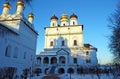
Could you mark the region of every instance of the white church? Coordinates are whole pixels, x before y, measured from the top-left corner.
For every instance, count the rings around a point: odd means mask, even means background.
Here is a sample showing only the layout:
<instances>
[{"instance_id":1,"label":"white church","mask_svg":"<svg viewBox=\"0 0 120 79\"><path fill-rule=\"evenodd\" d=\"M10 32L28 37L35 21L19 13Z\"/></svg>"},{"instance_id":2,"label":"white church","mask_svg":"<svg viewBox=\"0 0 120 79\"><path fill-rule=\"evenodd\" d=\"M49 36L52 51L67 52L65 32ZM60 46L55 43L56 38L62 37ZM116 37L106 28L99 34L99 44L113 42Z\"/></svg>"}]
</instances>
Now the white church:
<instances>
[{"instance_id":1,"label":"white church","mask_svg":"<svg viewBox=\"0 0 120 79\"><path fill-rule=\"evenodd\" d=\"M60 24L59 26L58 22L59 24L58 19L54 14L51 18L50 21L50 25L49 27L45 27L45 40L44 51L40 52L40 54L36 56L36 61L35 66L36 72L38 69L41 73L46 74L52 73L57 74L62 74L71 72L73 73L77 73L79 67L94 67L98 65L98 62L96 54L97 50L98 49L89 44L85 44L84 42L83 35L84 34L83 31L84 28L83 25L79 25L78 22L78 16L73 13L70 17L66 14L65 13L61 15L60 20Z\"/></svg>"},{"instance_id":2,"label":"white church","mask_svg":"<svg viewBox=\"0 0 120 79\"><path fill-rule=\"evenodd\" d=\"M30 69L32 68L35 57L36 51L36 46L38 33L37 32L34 28L33 22L34 16L32 13L29 13L28 16L28 20L25 18L23 12L25 8L25 5L23 1L22 0L18 0L18 1L16 5L16 12L14 14L10 14L9 12L11 8L11 6L9 2L3 4L3 10L1 15L0 13L0 69L5 68L3 69L10 68L15 68L16 70L17 77L21 78L20 77L22 73L23 75L23 70L26 69ZM4 73L3 71L2 73Z\"/></svg>"}]
</instances>

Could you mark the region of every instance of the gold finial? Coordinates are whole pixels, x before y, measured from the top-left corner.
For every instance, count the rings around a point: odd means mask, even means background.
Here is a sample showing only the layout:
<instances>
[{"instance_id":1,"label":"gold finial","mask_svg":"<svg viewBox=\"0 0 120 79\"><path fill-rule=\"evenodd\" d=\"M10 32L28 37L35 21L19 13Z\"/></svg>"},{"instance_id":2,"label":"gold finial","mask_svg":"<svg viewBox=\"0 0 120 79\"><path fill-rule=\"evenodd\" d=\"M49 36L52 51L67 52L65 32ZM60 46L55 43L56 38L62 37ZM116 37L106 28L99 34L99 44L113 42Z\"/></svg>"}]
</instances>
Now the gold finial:
<instances>
[{"instance_id":1,"label":"gold finial","mask_svg":"<svg viewBox=\"0 0 120 79\"><path fill-rule=\"evenodd\" d=\"M7 0L9 1L6 3L4 3L3 7L8 7L6 8L11 9L11 6L9 2L11 0Z\"/></svg>"},{"instance_id":2,"label":"gold finial","mask_svg":"<svg viewBox=\"0 0 120 79\"><path fill-rule=\"evenodd\" d=\"M61 19L68 19L68 15L64 12L60 18Z\"/></svg>"},{"instance_id":3,"label":"gold finial","mask_svg":"<svg viewBox=\"0 0 120 79\"><path fill-rule=\"evenodd\" d=\"M17 2L17 6L20 5L24 6L25 8L25 5L23 1L21 0L20 0Z\"/></svg>"},{"instance_id":4,"label":"gold finial","mask_svg":"<svg viewBox=\"0 0 120 79\"><path fill-rule=\"evenodd\" d=\"M28 14L28 18L34 18L34 14L32 12Z\"/></svg>"}]
</instances>

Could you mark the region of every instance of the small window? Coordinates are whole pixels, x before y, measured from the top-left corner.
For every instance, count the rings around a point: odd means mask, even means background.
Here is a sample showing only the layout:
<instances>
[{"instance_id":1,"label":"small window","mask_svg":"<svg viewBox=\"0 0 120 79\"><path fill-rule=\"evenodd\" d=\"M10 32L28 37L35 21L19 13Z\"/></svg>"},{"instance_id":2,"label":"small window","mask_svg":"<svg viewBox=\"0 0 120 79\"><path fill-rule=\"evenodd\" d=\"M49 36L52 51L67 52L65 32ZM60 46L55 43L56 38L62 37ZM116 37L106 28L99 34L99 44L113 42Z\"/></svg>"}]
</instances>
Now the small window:
<instances>
[{"instance_id":1,"label":"small window","mask_svg":"<svg viewBox=\"0 0 120 79\"><path fill-rule=\"evenodd\" d=\"M77 40L74 40L74 46L77 46Z\"/></svg>"},{"instance_id":2,"label":"small window","mask_svg":"<svg viewBox=\"0 0 120 79\"><path fill-rule=\"evenodd\" d=\"M24 57L22 58L26 59L26 52L24 52Z\"/></svg>"},{"instance_id":3,"label":"small window","mask_svg":"<svg viewBox=\"0 0 120 79\"><path fill-rule=\"evenodd\" d=\"M54 26L55 26L54 22L53 25Z\"/></svg>"},{"instance_id":4,"label":"small window","mask_svg":"<svg viewBox=\"0 0 120 79\"><path fill-rule=\"evenodd\" d=\"M33 57L31 54L31 59L30 59L32 62Z\"/></svg>"},{"instance_id":5,"label":"small window","mask_svg":"<svg viewBox=\"0 0 120 79\"><path fill-rule=\"evenodd\" d=\"M77 62L77 58L74 58L74 64L78 63Z\"/></svg>"},{"instance_id":6,"label":"small window","mask_svg":"<svg viewBox=\"0 0 120 79\"><path fill-rule=\"evenodd\" d=\"M51 41L50 44L50 46L53 46L53 41Z\"/></svg>"},{"instance_id":7,"label":"small window","mask_svg":"<svg viewBox=\"0 0 120 79\"><path fill-rule=\"evenodd\" d=\"M65 46L64 39L62 42L62 46Z\"/></svg>"},{"instance_id":8,"label":"small window","mask_svg":"<svg viewBox=\"0 0 120 79\"><path fill-rule=\"evenodd\" d=\"M75 22L73 20L73 25L75 25Z\"/></svg>"},{"instance_id":9,"label":"small window","mask_svg":"<svg viewBox=\"0 0 120 79\"><path fill-rule=\"evenodd\" d=\"M13 57L16 58L18 57L18 49L17 46L14 50L14 52Z\"/></svg>"},{"instance_id":10,"label":"small window","mask_svg":"<svg viewBox=\"0 0 120 79\"><path fill-rule=\"evenodd\" d=\"M11 51L11 47L9 46L7 46L5 50L5 55L6 57L10 57Z\"/></svg>"},{"instance_id":11,"label":"small window","mask_svg":"<svg viewBox=\"0 0 120 79\"><path fill-rule=\"evenodd\" d=\"M87 50L86 55L89 55L89 52Z\"/></svg>"},{"instance_id":12,"label":"small window","mask_svg":"<svg viewBox=\"0 0 120 79\"><path fill-rule=\"evenodd\" d=\"M62 25L65 26L65 23Z\"/></svg>"},{"instance_id":13,"label":"small window","mask_svg":"<svg viewBox=\"0 0 120 79\"><path fill-rule=\"evenodd\" d=\"M90 63L92 61L90 59L86 59L86 63Z\"/></svg>"}]
</instances>

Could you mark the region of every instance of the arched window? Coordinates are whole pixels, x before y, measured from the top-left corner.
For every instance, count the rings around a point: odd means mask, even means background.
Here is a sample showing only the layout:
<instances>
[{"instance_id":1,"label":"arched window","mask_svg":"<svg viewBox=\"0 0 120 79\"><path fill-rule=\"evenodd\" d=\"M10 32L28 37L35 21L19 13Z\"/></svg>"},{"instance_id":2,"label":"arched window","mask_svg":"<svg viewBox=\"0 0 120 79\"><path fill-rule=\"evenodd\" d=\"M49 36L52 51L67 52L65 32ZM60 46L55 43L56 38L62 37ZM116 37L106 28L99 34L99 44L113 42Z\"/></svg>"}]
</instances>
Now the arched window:
<instances>
[{"instance_id":1,"label":"arched window","mask_svg":"<svg viewBox=\"0 0 120 79\"><path fill-rule=\"evenodd\" d=\"M51 64L57 64L57 58L56 57L52 57L51 60Z\"/></svg>"},{"instance_id":2,"label":"arched window","mask_svg":"<svg viewBox=\"0 0 120 79\"><path fill-rule=\"evenodd\" d=\"M77 46L77 40L74 40L74 46Z\"/></svg>"},{"instance_id":3,"label":"arched window","mask_svg":"<svg viewBox=\"0 0 120 79\"><path fill-rule=\"evenodd\" d=\"M91 63L91 60L87 58L86 61L86 63Z\"/></svg>"},{"instance_id":4,"label":"arched window","mask_svg":"<svg viewBox=\"0 0 120 79\"><path fill-rule=\"evenodd\" d=\"M51 41L50 44L50 46L53 46L53 41Z\"/></svg>"},{"instance_id":5,"label":"arched window","mask_svg":"<svg viewBox=\"0 0 120 79\"><path fill-rule=\"evenodd\" d=\"M43 61L43 64L49 64L49 58L47 57L45 57Z\"/></svg>"},{"instance_id":6,"label":"arched window","mask_svg":"<svg viewBox=\"0 0 120 79\"><path fill-rule=\"evenodd\" d=\"M65 64L66 62L64 61L66 61L64 56L60 56L59 59L59 63L61 64Z\"/></svg>"},{"instance_id":7,"label":"arched window","mask_svg":"<svg viewBox=\"0 0 120 79\"><path fill-rule=\"evenodd\" d=\"M14 50L14 52L13 57L16 58L18 57L18 49L17 46Z\"/></svg>"},{"instance_id":8,"label":"arched window","mask_svg":"<svg viewBox=\"0 0 120 79\"><path fill-rule=\"evenodd\" d=\"M62 25L65 26L65 23Z\"/></svg>"},{"instance_id":9,"label":"arched window","mask_svg":"<svg viewBox=\"0 0 120 79\"><path fill-rule=\"evenodd\" d=\"M33 60L33 56L32 54L30 60L32 61Z\"/></svg>"},{"instance_id":10,"label":"arched window","mask_svg":"<svg viewBox=\"0 0 120 79\"><path fill-rule=\"evenodd\" d=\"M87 50L86 55L89 55L89 52Z\"/></svg>"},{"instance_id":11,"label":"arched window","mask_svg":"<svg viewBox=\"0 0 120 79\"><path fill-rule=\"evenodd\" d=\"M24 57L22 58L26 59L26 54L28 53L24 52Z\"/></svg>"},{"instance_id":12,"label":"arched window","mask_svg":"<svg viewBox=\"0 0 120 79\"><path fill-rule=\"evenodd\" d=\"M73 25L75 25L75 22L73 20Z\"/></svg>"},{"instance_id":13,"label":"arched window","mask_svg":"<svg viewBox=\"0 0 120 79\"><path fill-rule=\"evenodd\" d=\"M62 46L65 46L65 43L63 39L62 44Z\"/></svg>"},{"instance_id":14,"label":"arched window","mask_svg":"<svg viewBox=\"0 0 120 79\"><path fill-rule=\"evenodd\" d=\"M11 46L7 46L5 50L5 55L6 57L10 57L11 51Z\"/></svg>"},{"instance_id":15,"label":"arched window","mask_svg":"<svg viewBox=\"0 0 120 79\"><path fill-rule=\"evenodd\" d=\"M55 26L54 22L53 25L54 26Z\"/></svg>"},{"instance_id":16,"label":"arched window","mask_svg":"<svg viewBox=\"0 0 120 79\"><path fill-rule=\"evenodd\" d=\"M37 57L37 64L41 64L41 57Z\"/></svg>"},{"instance_id":17,"label":"arched window","mask_svg":"<svg viewBox=\"0 0 120 79\"><path fill-rule=\"evenodd\" d=\"M75 61L73 61L75 65L76 63L77 65L77 58L72 59Z\"/></svg>"}]
</instances>

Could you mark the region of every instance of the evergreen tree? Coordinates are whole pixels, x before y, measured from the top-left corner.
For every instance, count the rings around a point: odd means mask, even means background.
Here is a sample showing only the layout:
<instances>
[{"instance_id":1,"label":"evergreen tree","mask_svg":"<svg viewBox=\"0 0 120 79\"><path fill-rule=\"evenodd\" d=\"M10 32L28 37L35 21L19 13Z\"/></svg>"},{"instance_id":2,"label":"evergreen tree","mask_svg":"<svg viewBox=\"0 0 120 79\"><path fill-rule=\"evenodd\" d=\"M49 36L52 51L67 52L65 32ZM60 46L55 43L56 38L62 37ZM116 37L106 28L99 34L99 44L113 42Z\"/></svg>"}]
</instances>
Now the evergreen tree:
<instances>
[{"instance_id":1,"label":"evergreen tree","mask_svg":"<svg viewBox=\"0 0 120 79\"><path fill-rule=\"evenodd\" d=\"M115 11L110 17L109 19L110 23L109 26L111 29L112 33L110 37L110 41L109 46L110 50L114 57L113 61L115 62L113 63L119 63L120 65L120 2L119 2Z\"/></svg>"}]
</instances>

